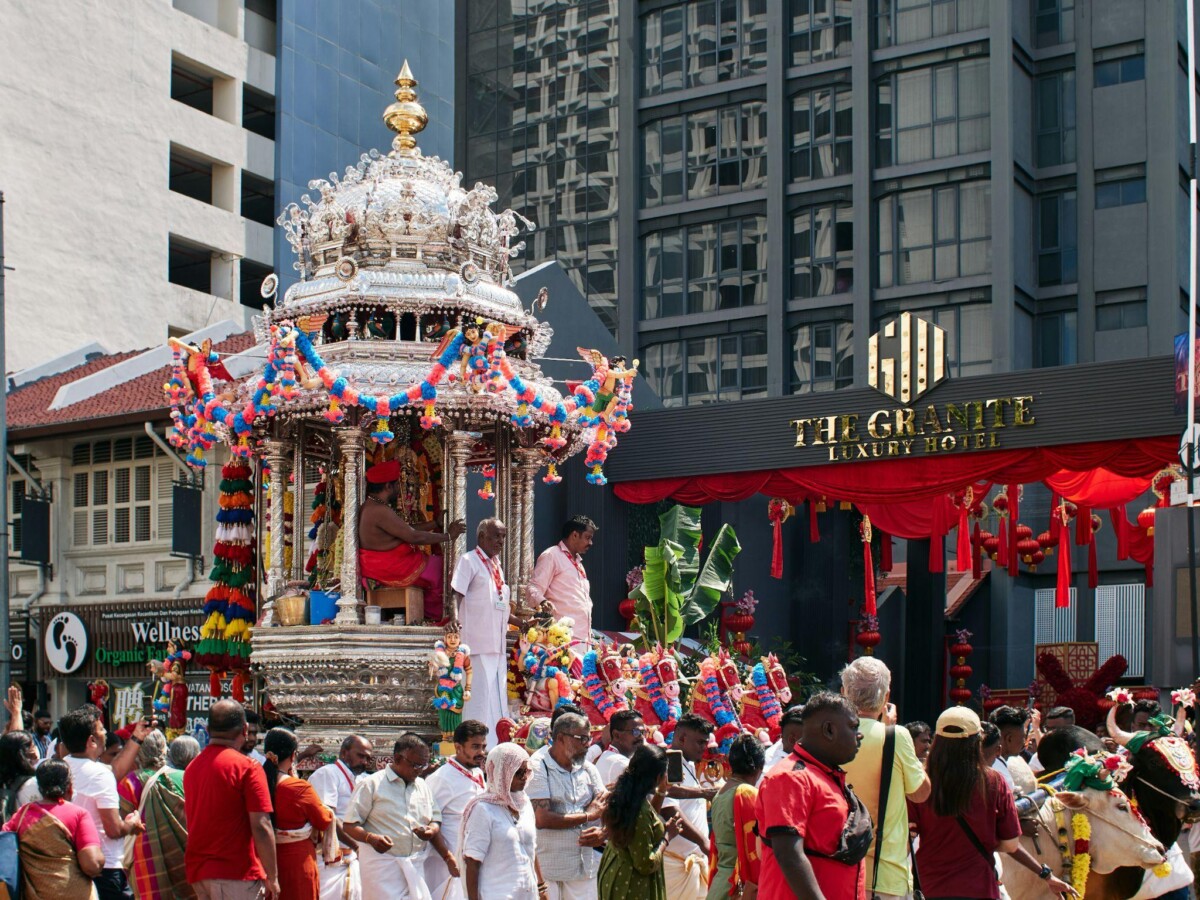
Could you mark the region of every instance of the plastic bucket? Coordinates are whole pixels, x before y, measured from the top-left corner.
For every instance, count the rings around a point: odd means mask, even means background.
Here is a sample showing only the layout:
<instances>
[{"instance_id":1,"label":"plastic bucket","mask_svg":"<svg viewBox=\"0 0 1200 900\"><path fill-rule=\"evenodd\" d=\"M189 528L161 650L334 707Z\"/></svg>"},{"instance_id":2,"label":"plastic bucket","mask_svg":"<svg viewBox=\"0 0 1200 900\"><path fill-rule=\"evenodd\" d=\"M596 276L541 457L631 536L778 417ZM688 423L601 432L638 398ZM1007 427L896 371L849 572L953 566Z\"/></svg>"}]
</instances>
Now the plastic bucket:
<instances>
[{"instance_id":1,"label":"plastic bucket","mask_svg":"<svg viewBox=\"0 0 1200 900\"><path fill-rule=\"evenodd\" d=\"M310 595L309 614L309 625L320 625L331 621L336 617L338 609L337 604L340 594L321 591L312 591Z\"/></svg>"},{"instance_id":2,"label":"plastic bucket","mask_svg":"<svg viewBox=\"0 0 1200 900\"><path fill-rule=\"evenodd\" d=\"M370 625L377 625L381 624L382 607L373 605L367 605L365 609L365 624Z\"/></svg>"}]
</instances>

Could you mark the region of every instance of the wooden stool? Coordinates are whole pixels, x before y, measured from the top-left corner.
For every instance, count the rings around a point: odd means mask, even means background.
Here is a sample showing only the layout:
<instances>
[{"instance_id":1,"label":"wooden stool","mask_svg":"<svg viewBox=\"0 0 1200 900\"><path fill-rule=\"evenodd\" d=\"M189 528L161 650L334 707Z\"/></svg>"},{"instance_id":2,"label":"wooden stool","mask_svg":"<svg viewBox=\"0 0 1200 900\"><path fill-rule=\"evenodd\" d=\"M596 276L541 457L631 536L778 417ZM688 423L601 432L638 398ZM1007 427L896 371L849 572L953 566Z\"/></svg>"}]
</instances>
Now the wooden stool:
<instances>
[{"instance_id":1,"label":"wooden stool","mask_svg":"<svg viewBox=\"0 0 1200 900\"><path fill-rule=\"evenodd\" d=\"M406 625L416 625L425 619L424 604L425 589L416 586L402 587L380 587L368 588L366 594L367 605L375 605L384 610L403 610Z\"/></svg>"}]
</instances>

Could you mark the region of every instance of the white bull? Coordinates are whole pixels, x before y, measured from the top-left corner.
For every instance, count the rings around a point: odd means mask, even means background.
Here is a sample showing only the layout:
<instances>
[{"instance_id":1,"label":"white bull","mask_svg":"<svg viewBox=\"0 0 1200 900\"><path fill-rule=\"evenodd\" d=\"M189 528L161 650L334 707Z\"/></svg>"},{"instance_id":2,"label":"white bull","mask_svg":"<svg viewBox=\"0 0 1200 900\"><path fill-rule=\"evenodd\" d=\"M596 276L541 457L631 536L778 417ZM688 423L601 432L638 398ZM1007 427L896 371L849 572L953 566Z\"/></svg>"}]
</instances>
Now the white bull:
<instances>
[{"instance_id":1,"label":"white bull","mask_svg":"<svg viewBox=\"0 0 1200 900\"><path fill-rule=\"evenodd\" d=\"M1079 792L1061 791L1043 805L1039 811L1037 839L1024 835L1019 842L1038 862L1048 865L1058 877L1071 884L1070 856L1064 858L1059 847L1059 824L1067 829L1068 855L1074 852L1071 819L1077 812L1086 815L1090 825L1091 872L1085 897L1094 899L1108 896L1102 876L1120 867L1131 866L1149 869L1165 862L1165 851L1160 842L1154 838L1145 822L1132 811L1127 797L1118 790L1105 791L1084 786ZM1048 895L1045 882L1007 854L1002 854L1004 886L1012 900L1044 900Z\"/></svg>"}]
</instances>

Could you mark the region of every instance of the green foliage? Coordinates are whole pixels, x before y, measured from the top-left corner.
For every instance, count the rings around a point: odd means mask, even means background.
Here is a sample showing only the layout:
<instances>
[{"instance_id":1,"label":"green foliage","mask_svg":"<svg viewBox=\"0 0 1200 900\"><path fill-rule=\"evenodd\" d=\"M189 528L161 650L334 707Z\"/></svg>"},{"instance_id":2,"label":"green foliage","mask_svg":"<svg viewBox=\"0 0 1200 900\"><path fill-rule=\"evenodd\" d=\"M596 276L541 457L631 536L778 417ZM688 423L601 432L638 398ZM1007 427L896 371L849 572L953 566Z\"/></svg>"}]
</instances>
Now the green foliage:
<instances>
[{"instance_id":1,"label":"green foliage","mask_svg":"<svg viewBox=\"0 0 1200 900\"><path fill-rule=\"evenodd\" d=\"M699 508L677 505L669 508L660 516L660 537L657 545L644 547L644 582L633 592L644 641L668 644L676 642L682 635L685 627L700 622L715 609L724 593L731 589L734 560L741 549L734 531L729 525L723 525L708 549L707 557L701 566L700 559L701 528Z\"/></svg>"}]
</instances>

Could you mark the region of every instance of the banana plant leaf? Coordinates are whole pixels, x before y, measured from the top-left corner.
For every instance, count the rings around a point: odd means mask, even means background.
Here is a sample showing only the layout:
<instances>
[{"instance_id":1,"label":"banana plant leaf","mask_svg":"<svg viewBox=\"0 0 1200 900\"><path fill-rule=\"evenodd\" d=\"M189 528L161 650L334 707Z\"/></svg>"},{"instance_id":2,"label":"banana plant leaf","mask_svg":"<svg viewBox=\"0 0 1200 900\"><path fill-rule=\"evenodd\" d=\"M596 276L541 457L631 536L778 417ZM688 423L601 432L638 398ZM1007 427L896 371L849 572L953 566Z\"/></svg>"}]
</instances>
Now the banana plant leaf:
<instances>
[{"instance_id":1,"label":"banana plant leaf","mask_svg":"<svg viewBox=\"0 0 1200 900\"><path fill-rule=\"evenodd\" d=\"M663 643L673 643L681 637L685 627L700 621L713 611L722 595L731 585L733 561L740 549L735 533L728 524L722 527L702 568L699 559L699 548L702 537L699 508L674 505L660 516L660 540L658 546L645 548L643 582L634 593L635 609L647 637Z\"/></svg>"}]
</instances>

